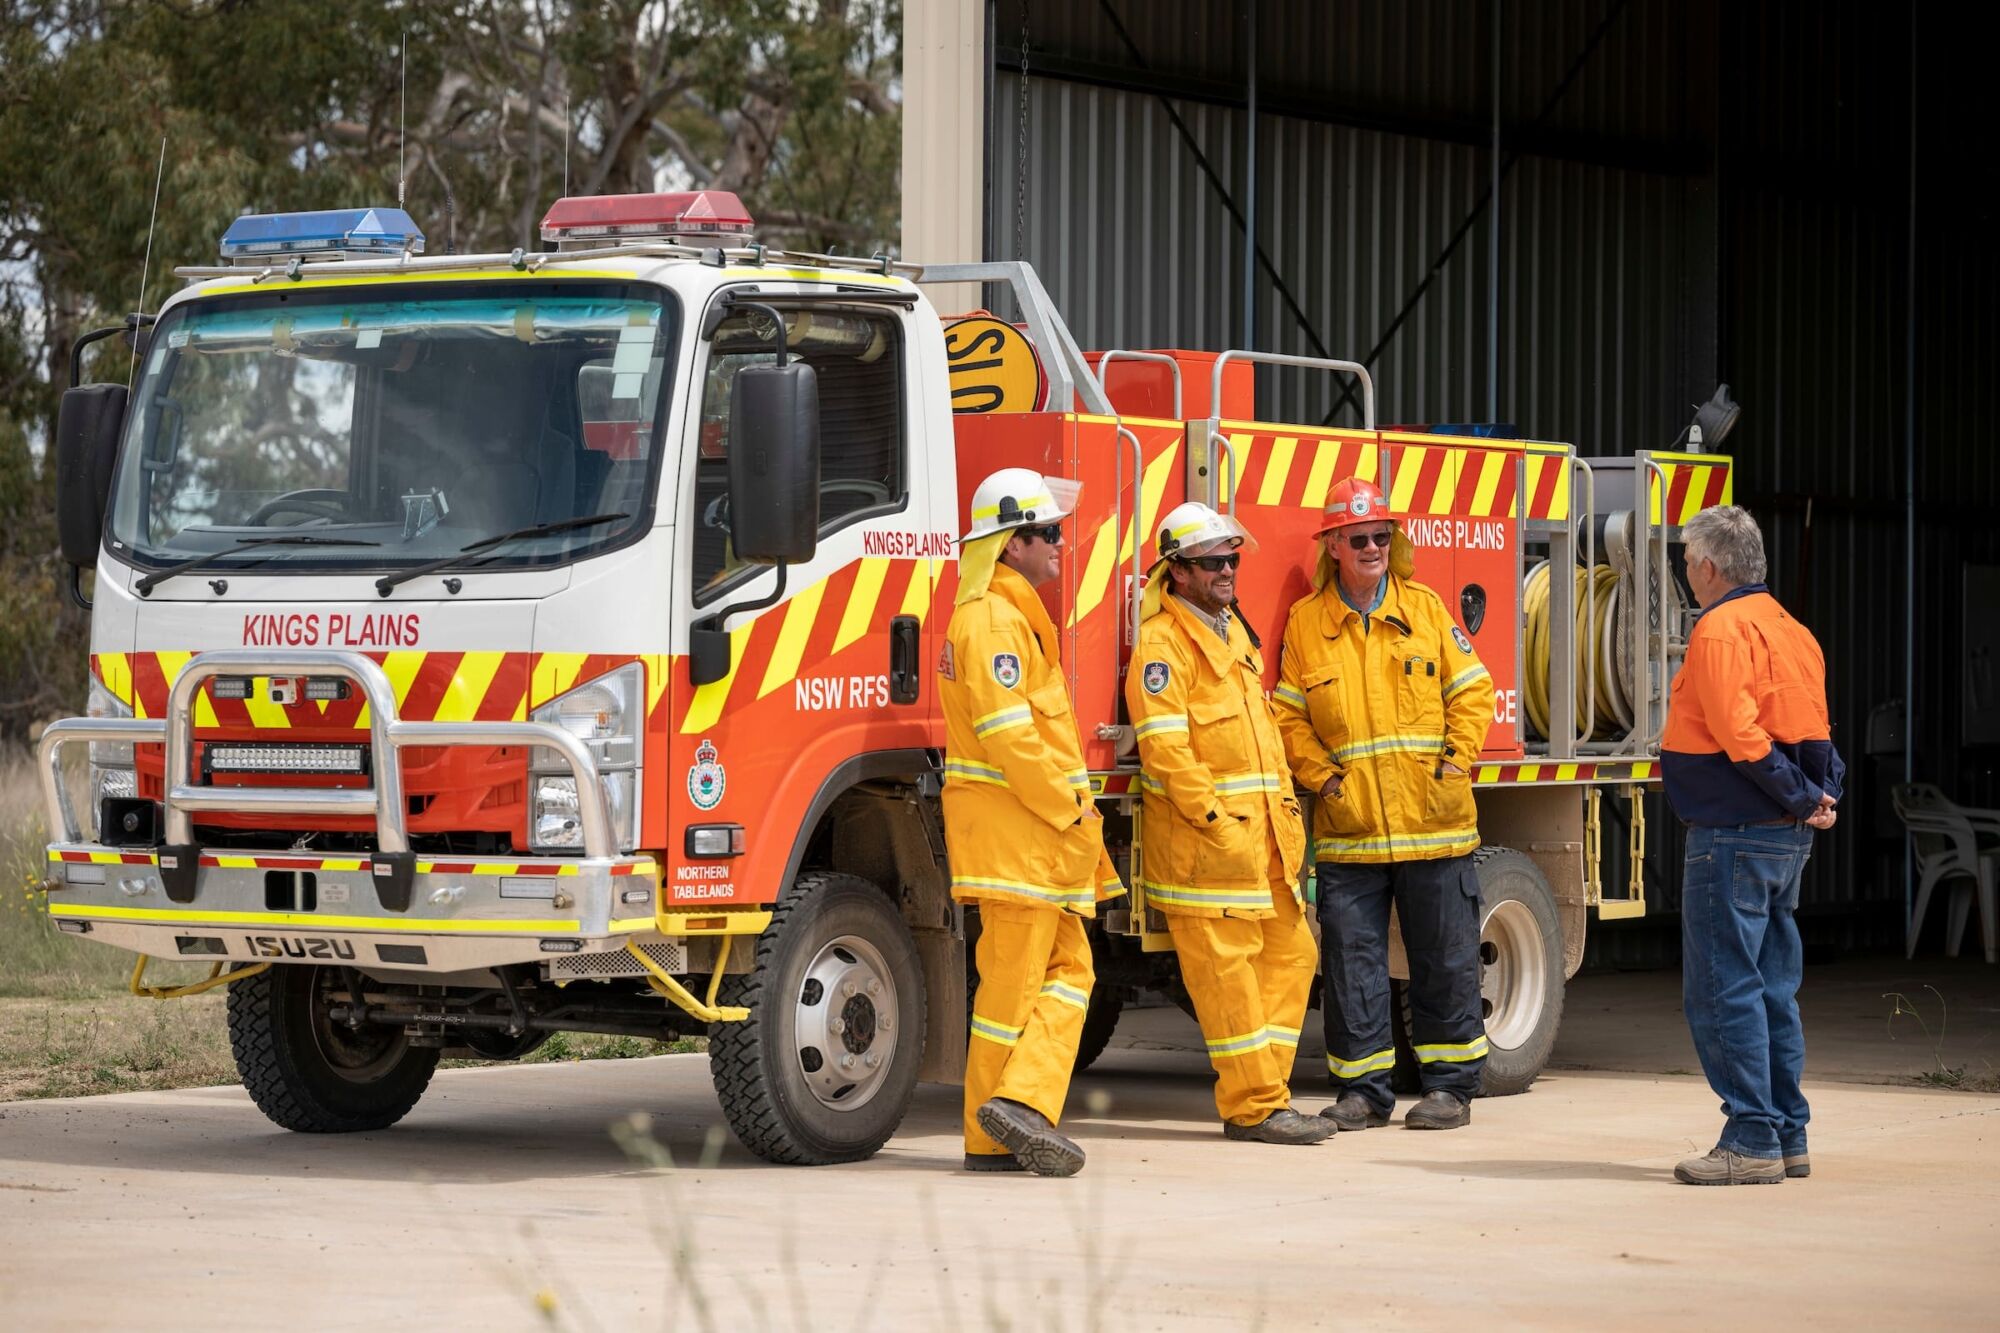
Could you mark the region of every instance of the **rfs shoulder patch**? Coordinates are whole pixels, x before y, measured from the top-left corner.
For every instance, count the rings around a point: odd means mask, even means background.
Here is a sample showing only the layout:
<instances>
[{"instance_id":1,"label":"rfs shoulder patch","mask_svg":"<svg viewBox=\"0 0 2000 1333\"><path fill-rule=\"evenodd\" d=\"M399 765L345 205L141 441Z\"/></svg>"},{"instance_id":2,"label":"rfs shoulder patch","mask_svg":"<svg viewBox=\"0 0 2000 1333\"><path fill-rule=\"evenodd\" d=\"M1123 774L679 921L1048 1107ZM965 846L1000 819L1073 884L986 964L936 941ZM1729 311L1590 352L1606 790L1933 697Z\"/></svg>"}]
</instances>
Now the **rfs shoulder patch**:
<instances>
[{"instance_id":1,"label":"rfs shoulder patch","mask_svg":"<svg viewBox=\"0 0 2000 1333\"><path fill-rule=\"evenodd\" d=\"M1149 694L1159 695L1170 683L1170 665L1164 661L1154 660L1145 663L1142 675L1142 684Z\"/></svg>"},{"instance_id":2,"label":"rfs shoulder patch","mask_svg":"<svg viewBox=\"0 0 2000 1333\"><path fill-rule=\"evenodd\" d=\"M945 679L956 680L953 644L946 639L941 652L937 668L937 673Z\"/></svg>"},{"instance_id":3,"label":"rfs shoulder patch","mask_svg":"<svg viewBox=\"0 0 2000 1333\"><path fill-rule=\"evenodd\" d=\"M1469 639L1463 631L1454 625L1451 629L1451 635L1456 645L1460 651L1469 655L1473 652L1473 647Z\"/></svg>"},{"instance_id":4,"label":"rfs shoulder patch","mask_svg":"<svg viewBox=\"0 0 2000 1333\"><path fill-rule=\"evenodd\" d=\"M992 669L995 680L1005 688L1011 689L1019 684L1021 677L1021 665L1019 657L1012 653L998 653L992 657Z\"/></svg>"}]
</instances>

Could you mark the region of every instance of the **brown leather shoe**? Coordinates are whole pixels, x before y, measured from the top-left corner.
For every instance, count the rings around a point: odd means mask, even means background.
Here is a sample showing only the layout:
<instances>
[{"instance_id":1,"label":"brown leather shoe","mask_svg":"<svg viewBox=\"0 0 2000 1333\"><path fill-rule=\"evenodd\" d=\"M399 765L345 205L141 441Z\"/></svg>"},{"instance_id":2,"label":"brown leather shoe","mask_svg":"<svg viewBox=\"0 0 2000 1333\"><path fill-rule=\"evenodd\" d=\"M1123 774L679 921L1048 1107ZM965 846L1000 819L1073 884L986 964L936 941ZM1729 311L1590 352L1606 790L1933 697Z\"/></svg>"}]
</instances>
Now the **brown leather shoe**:
<instances>
[{"instance_id":1,"label":"brown leather shoe","mask_svg":"<svg viewBox=\"0 0 2000 1333\"><path fill-rule=\"evenodd\" d=\"M1717 1146L1704 1156L1685 1159L1676 1166L1674 1174L1677 1182L1692 1185L1777 1184L1786 1180L1785 1159L1747 1157Z\"/></svg>"},{"instance_id":2,"label":"brown leather shoe","mask_svg":"<svg viewBox=\"0 0 2000 1333\"><path fill-rule=\"evenodd\" d=\"M1031 1107L996 1096L977 1108L976 1119L983 1130L1006 1147L1015 1158L1030 1171L1042 1176L1065 1177L1075 1175L1085 1165L1085 1154L1079 1146L1056 1130L1046 1117Z\"/></svg>"},{"instance_id":3,"label":"brown leather shoe","mask_svg":"<svg viewBox=\"0 0 2000 1333\"><path fill-rule=\"evenodd\" d=\"M1803 1178L1811 1176L1811 1167L1809 1153L1803 1153L1787 1155L1783 1158L1785 1174L1788 1178Z\"/></svg>"}]
</instances>

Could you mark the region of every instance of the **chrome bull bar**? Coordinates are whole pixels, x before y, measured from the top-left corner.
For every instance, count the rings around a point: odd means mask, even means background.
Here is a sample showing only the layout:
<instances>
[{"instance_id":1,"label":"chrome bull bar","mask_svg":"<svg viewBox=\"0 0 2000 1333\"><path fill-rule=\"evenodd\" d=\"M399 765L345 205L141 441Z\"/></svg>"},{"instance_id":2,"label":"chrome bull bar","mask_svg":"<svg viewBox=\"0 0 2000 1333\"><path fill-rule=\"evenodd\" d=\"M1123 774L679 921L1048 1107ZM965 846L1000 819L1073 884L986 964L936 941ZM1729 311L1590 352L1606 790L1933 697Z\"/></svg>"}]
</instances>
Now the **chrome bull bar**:
<instances>
[{"instance_id":1,"label":"chrome bull bar","mask_svg":"<svg viewBox=\"0 0 2000 1333\"><path fill-rule=\"evenodd\" d=\"M550 724L514 721L447 723L399 720L393 685L377 663L356 652L302 650L280 653L230 649L197 654L173 682L164 719L70 718L49 724L39 741L38 756L49 828L71 844L83 836L62 775L61 749L76 742L165 744L164 839L157 852L167 897L182 904L193 899L199 856L192 831L195 812L374 816L377 845L372 871L387 908L406 911L416 863L409 846L399 753L405 747L519 744L546 748L563 757L576 781L585 858L606 861L618 855L593 758L579 739ZM188 781L194 754L194 702L201 685L215 676L290 677L310 674L343 677L362 691L369 707L372 786L365 788L212 787Z\"/></svg>"}]
</instances>

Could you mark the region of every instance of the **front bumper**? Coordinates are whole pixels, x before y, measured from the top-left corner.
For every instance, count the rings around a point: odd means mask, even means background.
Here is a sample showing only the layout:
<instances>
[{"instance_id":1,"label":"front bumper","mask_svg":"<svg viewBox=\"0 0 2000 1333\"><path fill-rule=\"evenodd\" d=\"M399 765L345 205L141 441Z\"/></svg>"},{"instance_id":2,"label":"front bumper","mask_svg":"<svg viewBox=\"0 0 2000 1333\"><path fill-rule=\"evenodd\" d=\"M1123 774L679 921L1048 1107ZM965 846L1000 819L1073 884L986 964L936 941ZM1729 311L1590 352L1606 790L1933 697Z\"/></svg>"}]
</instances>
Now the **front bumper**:
<instances>
[{"instance_id":1,"label":"front bumper","mask_svg":"<svg viewBox=\"0 0 2000 1333\"><path fill-rule=\"evenodd\" d=\"M555 858L497 861L419 857L409 910L389 911L378 899L368 857L203 852L192 903L169 901L155 854L78 842L49 846L49 914L62 930L161 959L349 962L369 969L452 972L622 949L625 940L657 930L658 866L648 857L589 861Z\"/></svg>"}]
</instances>

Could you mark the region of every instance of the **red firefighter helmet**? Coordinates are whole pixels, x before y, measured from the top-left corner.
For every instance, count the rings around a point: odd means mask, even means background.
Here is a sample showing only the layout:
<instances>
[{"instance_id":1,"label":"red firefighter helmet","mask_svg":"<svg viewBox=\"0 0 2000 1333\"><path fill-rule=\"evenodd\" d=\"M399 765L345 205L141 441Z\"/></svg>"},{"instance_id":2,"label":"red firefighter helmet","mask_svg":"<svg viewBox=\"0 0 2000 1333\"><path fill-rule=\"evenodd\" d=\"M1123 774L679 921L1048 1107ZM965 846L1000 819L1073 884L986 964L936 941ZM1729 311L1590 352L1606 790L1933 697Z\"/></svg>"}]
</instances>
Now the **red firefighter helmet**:
<instances>
[{"instance_id":1,"label":"red firefighter helmet","mask_svg":"<svg viewBox=\"0 0 2000 1333\"><path fill-rule=\"evenodd\" d=\"M1391 510L1388 499L1374 483L1357 477L1350 477L1336 484L1329 493L1322 526L1315 532L1315 537L1355 524L1388 521L1400 528L1400 519Z\"/></svg>"}]
</instances>

